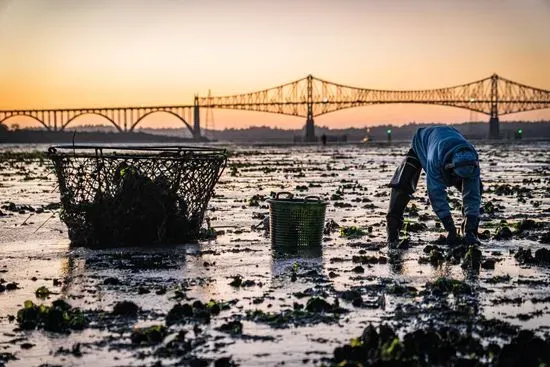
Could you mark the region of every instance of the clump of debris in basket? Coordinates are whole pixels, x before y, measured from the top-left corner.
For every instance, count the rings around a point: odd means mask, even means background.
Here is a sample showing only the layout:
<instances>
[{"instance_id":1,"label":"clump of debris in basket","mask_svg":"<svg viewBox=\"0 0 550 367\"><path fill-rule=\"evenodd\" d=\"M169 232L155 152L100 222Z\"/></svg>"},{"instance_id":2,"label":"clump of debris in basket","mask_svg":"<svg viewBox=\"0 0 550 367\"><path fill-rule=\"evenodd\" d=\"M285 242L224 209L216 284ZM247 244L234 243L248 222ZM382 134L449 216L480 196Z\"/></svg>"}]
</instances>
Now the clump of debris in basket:
<instances>
[{"instance_id":1,"label":"clump of debris in basket","mask_svg":"<svg viewBox=\"0 0 550 367\"><path fill-rule=\"evenodd\" d=\"M113 181L114 189L112 194L97 192L93 201L80 203L72 211L69 206L62 214L62 218L66 221L78 213L82 213L83 217L79 225L75 223L70 223L69 227L71 238L74 244L95 247L116 244L120 246L128 246L146 244L165 244L185 242L190 239L190 232L194 225L187 215L187 203L177 193L167 178L160 176L152 179L143 174L136 168L123 164L116 170Z\"/></svg>"}]
</instances>

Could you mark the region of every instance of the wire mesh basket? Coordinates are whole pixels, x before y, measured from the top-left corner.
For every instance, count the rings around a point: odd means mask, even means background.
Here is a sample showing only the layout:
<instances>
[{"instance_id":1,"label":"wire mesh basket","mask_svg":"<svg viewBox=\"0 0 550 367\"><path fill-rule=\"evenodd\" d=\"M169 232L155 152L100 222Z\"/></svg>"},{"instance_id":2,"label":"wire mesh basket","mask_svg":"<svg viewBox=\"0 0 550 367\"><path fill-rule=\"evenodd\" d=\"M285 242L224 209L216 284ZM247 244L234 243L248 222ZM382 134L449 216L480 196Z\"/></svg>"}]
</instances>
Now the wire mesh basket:
<instances>
[{"instance_id":1,"label":"wire mesh basket","mask_svg":"<svg viewBox=\"0 0 550 367\"><path fill-rule=\"evenodd\" d=\"M279 192L274 199L268 200L270 208L270 226L272 247L285 247L290 248L294 247L321 246L323 233L326 209L327 203L323 201L317 196L308 196L302 199L295 199L291 193L287 192ZM287 197L282 198L283 195Z\"/></svg>"},{"instance_id":2,"label":"wire mesh basket","mask_svg":"<svg viewBox=\"0 0 550 367\"><path fill-rule=\"evenodd\" d=\"M144 146L73 146L51 146L47 154L52 161L58 181L62 207L60 216L67 226L71 245L91 247L130 246L185 243L197 241L204 215L215 185L226 165L227 155L225 150L219 149L177 146L148 147Z\"/></svg>"}]
</instances>

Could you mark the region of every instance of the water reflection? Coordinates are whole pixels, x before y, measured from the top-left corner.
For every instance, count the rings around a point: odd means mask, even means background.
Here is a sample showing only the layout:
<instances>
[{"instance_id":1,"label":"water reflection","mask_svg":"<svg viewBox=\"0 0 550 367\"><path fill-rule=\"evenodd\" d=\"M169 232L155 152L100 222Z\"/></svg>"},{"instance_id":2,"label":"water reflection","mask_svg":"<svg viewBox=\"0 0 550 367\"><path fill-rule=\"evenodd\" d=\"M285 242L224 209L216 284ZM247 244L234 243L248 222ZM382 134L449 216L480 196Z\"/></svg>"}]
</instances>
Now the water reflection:
<instances>
[{"instance_id":1,"label":"water reflection","mask_svg":"<svg viewBox=\"0 0 550 367\"><path fill-rule=\"evenodd\" d=\"M474 264L474 266L468 266L463 268L463 271L465 278L467 281L477 285L479 281L480 269L480 264Z\"/></svg>"},{"instance_id":2,"label":"water reflection","mask_svg":"<svg viewBox=\"0 0 550 367\"><path fill-rule=\"evenodd\" d=\"M137 293L139 287L143 285L151 293L166 285L167 281L183 278L189 271L189 267L198 269L200 260L195 256L187 255L188 247L175 246L171 247L129 248L97 249L76 248L68 251L61 260L60 276L62 281L61 288L61 294L65 297L73 298L77 295L90 294L95 294L100 298L108 289L102 287L95 293L90 293L90 289L95 287L98 283L103 285L105 279L110 278L110 283L105 285L125 286ZM192 260L187 262L188 257Z\"/></svg>"},{"instance_id":3,"label":"water reflection","mask_svg":"<svg viewBox=\"0 0 550 367\"><path fill-rule=\"evenodd\" d=\"M403 257L404 251L399 249L388 249L388 261L390 273L396 275L402 275L404 272L404 265L403 267L404 262Z\"/></svg>"},{"instance_id":4,"label":"water reflection","mask_svg":"<svg viewBox=\"0 0 550 367\"><path fill-rule=\"evenodd\" d=\"M85 260L79 258L75 256L73 252L68 252L66 256L61 260L60 275L62 279L61 294L65 297L71 294L74 290L74 279L77 278L82 277L85 271Z\"/></svg>"},{"instance_id":5,"label":"water reflection","mask_svg":"<svg viewBox=\"0 0 550 367\"><path fill-rule=\"evenodd\" d=\"M295 278L298 274L303 275L308 273L316 278L324 278L323 251L322 246L313 246L309 247L303 246L286 247L278 246L272 246L272 262L271 267L272 281L272 285L276 287L284 286L288 280L288 275L291 281L296 280Z\"/></svg>"},{"instance_id":6,"label":"water reflection","mask_svg":"<svg viewBox=\"0 0 550 367\"><path fill-rule=\"evenodd\" d=\"M285 259L294 258L313 259L317 259L322 258L323 252L322 246L296 246L290 247L276 246L272 246L272 254L274 259Z\"/></svg>"}]
</instances>

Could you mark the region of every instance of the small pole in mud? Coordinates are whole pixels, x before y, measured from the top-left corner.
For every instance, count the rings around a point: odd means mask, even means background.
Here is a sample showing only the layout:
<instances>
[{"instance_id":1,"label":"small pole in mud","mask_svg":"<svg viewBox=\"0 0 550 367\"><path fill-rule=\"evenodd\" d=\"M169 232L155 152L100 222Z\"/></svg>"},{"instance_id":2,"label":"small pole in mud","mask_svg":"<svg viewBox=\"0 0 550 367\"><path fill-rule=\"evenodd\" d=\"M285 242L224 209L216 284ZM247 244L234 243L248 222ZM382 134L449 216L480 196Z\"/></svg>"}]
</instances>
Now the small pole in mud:
<instances>
[{"instance_id":1,"label":"small pole in mud","mask_svg":"<svg viewBox=\"0 0 550 367\"><path fill-rule=\"evenodd\" d=\"M27 221L31 218L30 217L34 215L34 213L30 213L30 214L24 221L21 225L26 225Z\"/></svg>"},{"instance_id":2,"label":"small pole in mud","mask_svg":"<svg viewBox=\"0 0 550 367\"><path fill-rule=\"evenodd\" d=\"M56 215L56 212L55 212L50 216L37 228L35 230L33 233L35 233L40 229L51 219Z\"/></svg>"}]
</instances>

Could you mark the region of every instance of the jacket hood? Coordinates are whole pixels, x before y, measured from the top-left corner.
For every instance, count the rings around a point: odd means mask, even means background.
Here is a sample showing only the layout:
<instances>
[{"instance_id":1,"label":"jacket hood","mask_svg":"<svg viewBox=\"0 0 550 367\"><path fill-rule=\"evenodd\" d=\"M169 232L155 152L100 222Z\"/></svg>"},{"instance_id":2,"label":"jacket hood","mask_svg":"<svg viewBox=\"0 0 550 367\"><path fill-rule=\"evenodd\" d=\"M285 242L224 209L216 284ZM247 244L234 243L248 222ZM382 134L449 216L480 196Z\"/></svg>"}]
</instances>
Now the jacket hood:
<instances>
[{"instance_id":1,"label":"jacket hood","mask_svg":"<svg viewBox=\"0 0 550 367\"><path fill-rule=\"evenodd\" d=\"M463 149L455 152L452 157L452 163L455 167L453 169L454 173L458 176L463 178L467 178L471 177L475 175L478 168L477 156L473 150L469 149Z\"/></svg>"}]
</instances>

